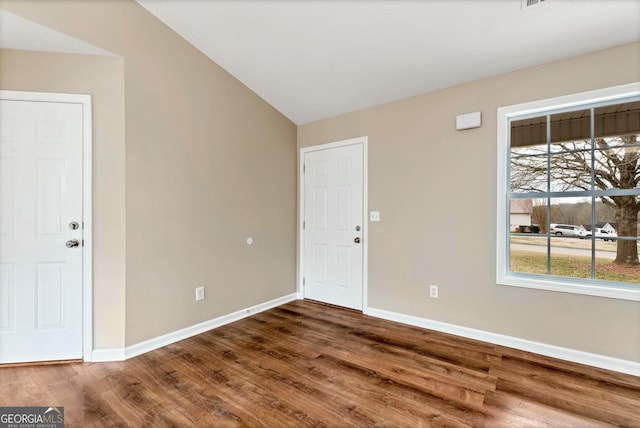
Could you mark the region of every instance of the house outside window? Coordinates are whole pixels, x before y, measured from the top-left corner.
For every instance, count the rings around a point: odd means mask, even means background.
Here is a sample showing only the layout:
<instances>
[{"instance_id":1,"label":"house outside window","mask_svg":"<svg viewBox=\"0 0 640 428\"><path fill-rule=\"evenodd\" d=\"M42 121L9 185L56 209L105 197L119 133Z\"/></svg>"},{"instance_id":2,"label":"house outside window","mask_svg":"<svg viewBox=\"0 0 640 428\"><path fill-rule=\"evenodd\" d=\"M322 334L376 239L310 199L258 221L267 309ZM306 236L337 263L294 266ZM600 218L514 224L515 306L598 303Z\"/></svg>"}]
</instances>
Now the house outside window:
<instances>
[{"instance_id":1,"label":"house outside window","mask_svg":"<svg viewBox=\"0 0 640 428\"><path fill-rule=\"evenodd\" d=\"M497 283L502 284L633 300L640 300L640 233L640 83L627 85L502 108L498 109L498 196Z\"/></svg>"}]
</instances>

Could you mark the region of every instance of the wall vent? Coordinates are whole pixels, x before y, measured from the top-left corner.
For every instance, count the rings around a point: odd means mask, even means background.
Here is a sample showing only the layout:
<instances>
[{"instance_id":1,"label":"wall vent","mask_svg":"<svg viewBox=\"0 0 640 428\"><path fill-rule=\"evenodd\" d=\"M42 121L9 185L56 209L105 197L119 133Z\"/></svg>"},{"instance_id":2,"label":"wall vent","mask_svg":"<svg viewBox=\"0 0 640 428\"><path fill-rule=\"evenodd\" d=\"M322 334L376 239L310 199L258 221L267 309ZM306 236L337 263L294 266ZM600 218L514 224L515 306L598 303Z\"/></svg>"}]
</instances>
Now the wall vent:
<instances>
[{"instance_id":1,"label":"wall vent","mask_svg":"<svg viewBox=\"0 0 640 428\"><path fill-rule=\"evenodd\" d=\"M521 11L525 11L532 7L539 5L545 1L547 0L521 0Z\"/></svg>"}]
</instances>

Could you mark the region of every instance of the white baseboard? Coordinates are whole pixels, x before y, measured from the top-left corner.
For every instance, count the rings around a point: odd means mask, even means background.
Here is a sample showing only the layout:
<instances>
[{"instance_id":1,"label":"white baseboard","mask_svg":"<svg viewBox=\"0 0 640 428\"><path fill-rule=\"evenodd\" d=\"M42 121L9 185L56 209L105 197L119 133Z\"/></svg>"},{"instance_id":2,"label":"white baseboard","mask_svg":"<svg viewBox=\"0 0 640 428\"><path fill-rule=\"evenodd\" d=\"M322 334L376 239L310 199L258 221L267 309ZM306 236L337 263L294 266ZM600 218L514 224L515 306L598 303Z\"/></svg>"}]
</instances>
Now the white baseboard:
<instances>
[{"instance_id":1,"label":"white baseboard","mask_svg":"<svg viewBox=\"0 0 640 428\"><path fill-rule=\"evenodd\" d=\"M99 362L122 361L145 353L210 330L267 310L298 299L297 292L289 295L247 308L170 333L136 344L124 348L104 349L94 349L90 358L85 357L85 361Z\"/></svg>"},{"instance_id":2,"label":"white baseboard","mask_svg":"<svg viewBox=\"0 0 640 428\"><path fill-rule=\"evenodd\" d=\"M279 298L244 309L213 319L170 333L136 344L128 346L124 349L124 359L129 359L179 341L227 324L228 324L281 305L297 299L297 294L293 293Z\"/></svg>"},{"instance_id":3,"label":"white baseboard","mask_svg":"<svg viewBox=\"0 0 640 428\"><path fill-rule=\"evenodd\" d=\"M508 347L573 362L632 375L640 377L640 363L586 352L527 340L456 325L374 308L366 308L364 312L367 315L414 326L446 333Z\"/></svg>"},{"instance_id":4,"label":"white baseboard","mask_svg":"<svg viewBox=\"0 0 640 428\"><path fill-rule=\"evenodd\" d=\"M91 358L85 358L84 361L89 362L99 362L122 361L125 359L125 353L124 348L115 348L111 349L94 349L91 354Z\"/></svg>"}]
</instances>

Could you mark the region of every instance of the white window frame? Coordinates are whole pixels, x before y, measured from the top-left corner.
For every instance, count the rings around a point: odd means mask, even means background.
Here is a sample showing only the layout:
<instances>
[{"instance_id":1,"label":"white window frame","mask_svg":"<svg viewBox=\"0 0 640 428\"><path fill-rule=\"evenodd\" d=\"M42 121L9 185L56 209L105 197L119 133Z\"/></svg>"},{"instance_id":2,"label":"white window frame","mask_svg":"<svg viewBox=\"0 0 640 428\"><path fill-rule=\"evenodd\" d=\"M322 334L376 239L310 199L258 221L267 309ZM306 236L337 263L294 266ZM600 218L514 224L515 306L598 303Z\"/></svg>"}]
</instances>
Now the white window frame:
<instances>
[{"instance_id":1,"label":"white window frame","mask_svg":"<svg viewBox=\"0 0 640 428\"><path fill-rule=\"evenodd\" d=\"M525 103L497 108L497 225L496 278L497 284L587 295L627 300L640 301L640 286L633 284L615 284L591 280L587 281L578 278L536 277L510 272L507 263L507 253L509 246L509 223L508 200L509 178L507 174L509 149L508 139L509 133L509 122L511 118L539 113L543 114L549 110L577 108L588 105L617 100L640 95L640 81L629 84Z\"/></svg>"}]
</instances>

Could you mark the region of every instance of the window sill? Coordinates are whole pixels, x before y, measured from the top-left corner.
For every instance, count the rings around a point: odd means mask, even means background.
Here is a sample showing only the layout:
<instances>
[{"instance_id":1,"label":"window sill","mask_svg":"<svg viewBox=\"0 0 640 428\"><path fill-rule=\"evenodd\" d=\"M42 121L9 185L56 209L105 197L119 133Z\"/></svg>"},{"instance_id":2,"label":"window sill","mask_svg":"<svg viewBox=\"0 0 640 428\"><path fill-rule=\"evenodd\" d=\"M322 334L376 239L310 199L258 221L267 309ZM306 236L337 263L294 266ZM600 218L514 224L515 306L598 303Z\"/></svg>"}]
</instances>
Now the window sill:
<instances>
[{"instance_id":1,"label":"window sill","mask_svg":"<svg viewBox=\"0 0 640 428\"><path fill-rule=\"evenodd\" d=\"M635 284L623 285L600 283L589 283L568 279L555 277L547 279L541 279L523 275L505 275L497 278L497 283L500 285L520 287L584 295L610 298L623 300L640 301L640 290Z\"/></svg>"}]
</instances>

